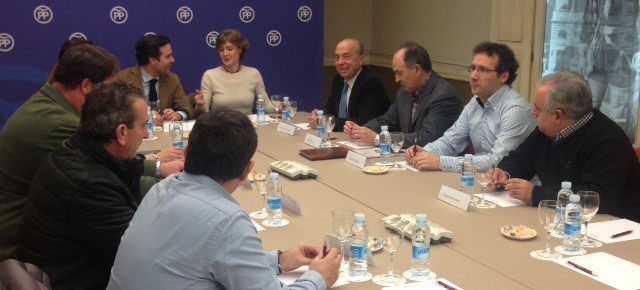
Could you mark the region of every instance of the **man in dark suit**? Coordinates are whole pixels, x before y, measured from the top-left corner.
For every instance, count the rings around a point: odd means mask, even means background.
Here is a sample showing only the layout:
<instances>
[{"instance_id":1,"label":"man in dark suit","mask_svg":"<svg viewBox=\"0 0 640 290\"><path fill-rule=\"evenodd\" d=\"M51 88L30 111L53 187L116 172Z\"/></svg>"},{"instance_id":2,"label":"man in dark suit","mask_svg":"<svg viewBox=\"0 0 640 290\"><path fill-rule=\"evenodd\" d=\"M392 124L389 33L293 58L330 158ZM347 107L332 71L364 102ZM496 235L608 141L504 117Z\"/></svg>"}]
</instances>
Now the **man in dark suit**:
<instances>
[{"instance_id":1,"label":"man in dark suit","mask_svg":"<svg viewBox=\"0 0 640 290\"><path fill-rule=\"evenodd\" d=\"M385 113L361 126L353 122L347 121L344 127L344 131L350 139L363 143L377 145L379 138L378 134L382 125L389 125L389 131L399 131L404 133L405 139L403 148L407 148L415 143L424 144L431 142L439 138L456 120L463 109L462 98L454 87L432 70L430 58L426 49L415 43L409 42L402 45L393 57L392 64L395 75L396 82L402 86L398 91L394 102Z\"/></svg>"},{"instance_id":2,"label":"man in dark suit","mask_svg":"<svg viewBox=\"0 0 640 290\"><path fill-rule=\"evenodd\" d=\"M160 125L164 121L173 121L186 120L193 116L193 108L188 101L180 80L178 76L170 71L171 67L175 61L169 38L165 36L149 34L140 38L136 44L136 57L138 65L122 70L119 75L120 79L130 82L142 89L145 95L147 102L156 102L156 103L161 114L160 118L156 118L156 125Z\"/></svg>"},{"instance_id":3,"label":"man in dark suit","mask_svg":"<svg viewBox=\"0 0 640 290\"><path fill-rule=\"evenodd\" d=\"M361 125L382 114L388 109L390 103L388 97L380 80L374 73L372 69L363 65L364 61L364 46L359 40L351 39L345 39L337 44L335 51L335 65L338 73L334 78L331 89L331 94L324 108L324 114L333 114L336 118L336 122L334 131L341 131L346 121L348 120ZM317 110L313 110L309 116L309 123L311 128L315 129L317 125Z\"/></svg>"}]
</instances>

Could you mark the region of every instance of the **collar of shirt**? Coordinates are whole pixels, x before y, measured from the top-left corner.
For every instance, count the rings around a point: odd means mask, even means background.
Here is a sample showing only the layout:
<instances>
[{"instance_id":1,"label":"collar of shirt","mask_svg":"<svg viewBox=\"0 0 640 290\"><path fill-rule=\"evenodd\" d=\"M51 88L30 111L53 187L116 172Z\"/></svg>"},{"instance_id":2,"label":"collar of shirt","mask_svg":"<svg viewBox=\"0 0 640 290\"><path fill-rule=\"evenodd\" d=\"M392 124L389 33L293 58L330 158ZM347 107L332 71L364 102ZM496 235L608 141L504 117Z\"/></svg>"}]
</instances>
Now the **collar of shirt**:
<instances>
[{"instance_id":1,"label":"collar of shirt","mask_svg":"<svg viewBox=\"0 0 640 290\"><path fill-rule=\"evenodd\" d=\"M347 80L346 81L346 82L349 86L349 90L350 92L358 76L362 70L362 67L353 77Z\"/></svg>"},{"instance_id":2,"label":"collar of shirt","mask_svg":"<svg viewBox=\"0 0 640 290\"><path fill-rule=\"evenodd\" d=\"M411 93L412 101L414 103L418 103L421 98L422 93L423 93L426 88L427 84L429 83L429 79L427 79L423 84L415 93Z\"/></svg>"},{"instance_id":3,"label":"collar of shirt","mask_svg":"<svg viewBox=\"0 0 640 290\"><path fill-rule=\"evenodd\" d=\"M507 92L512 88L508 85L504 85L498 90L490 97L489 98L486 103L483 103L479 96L475 96L477 102L478 102L479 106L485 110L493 107L492 104L498 104L502 101L501 100L505 98L506 92Z\"/></svg>"},{"instance_id":4,"label":"collar of shirt","mask_svg":"<svg viewBox=\"0 0 640 290\"><path fill-rule=\"evenodd\" d=\"M567 138L568 137L580 128L585 124L592 118L594 112L590 112L584 116L577 121L572 124L559 132L554 140L556 142L560 141Z\"/></svg>"},{"instance_id":5,"label":"collar of shirt","mask_svg":"<svg viewBox=\"0 0 640 290\"><path fill-rule=\"evenodd\" d=\"M141 67L141 73L142 79L145 84L148 84L151 79L153 79L155 78L153 77L144 70L145 69ZM158 77L154 79L159 79L160 77Z\"/></svg>"}]
</instances>

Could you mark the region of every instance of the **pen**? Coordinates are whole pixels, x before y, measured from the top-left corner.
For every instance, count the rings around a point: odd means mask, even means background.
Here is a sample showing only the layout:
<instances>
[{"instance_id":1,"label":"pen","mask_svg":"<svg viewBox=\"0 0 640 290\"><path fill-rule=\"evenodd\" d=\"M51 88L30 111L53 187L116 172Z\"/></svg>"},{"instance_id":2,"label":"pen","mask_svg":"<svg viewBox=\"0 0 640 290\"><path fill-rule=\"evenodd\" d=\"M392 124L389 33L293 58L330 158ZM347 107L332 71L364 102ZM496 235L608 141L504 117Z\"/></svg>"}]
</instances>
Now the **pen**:
<instances>
[{"instance_id":1,"label":"pen","mask_svg":"<svg viewBox=\"0 0 640 290\"><path fill-rule=\"evenodd\" d=\"M328 241L324 240L322 249L323 253L323 256L326 256L328 252L327 246L327 242Z\"/></svg>"},{"instance_id":2,"label":"pen","mask_svg":"<svg viewBox=\"0 0 640 290\"><path fill-rule=\"evenodd\" d=\"M440 286L446 289L451 290L456 290L458 289L445 283L439 280L437 280L436 283Z\"/></svg>"},{"instance_id":3,"label":"pen","mask_svg":"<svg viewBox=\"0 0 640 290\"><path fill-rule=\"evenodd\" d=\"M417 147L417 142L418 140L417 135L414 140L413 149L415 155Z\"/></svg>"},{"instance_id":4,"label":"pen","mask_svg":"<svg viewBox=\"0 0 640 290\"><path fill-rule=\"evenodd\" d=\"M610 236L611 239L617 238L623 236L630 234L634 231L632 230L626 230L628 231L621 232Z\"/></svg>"},{"instance_id":5,"label":"pen","mask_svg":"<svg viewBox=\"0 0 640 290\"><path fill-rule=\"evenodd\" d=\"M567 261L567 263L576 268L584 272L593 276L597 276L593 271L586 268L575 263L571 261Z\"/></svg>"}]
</instances>

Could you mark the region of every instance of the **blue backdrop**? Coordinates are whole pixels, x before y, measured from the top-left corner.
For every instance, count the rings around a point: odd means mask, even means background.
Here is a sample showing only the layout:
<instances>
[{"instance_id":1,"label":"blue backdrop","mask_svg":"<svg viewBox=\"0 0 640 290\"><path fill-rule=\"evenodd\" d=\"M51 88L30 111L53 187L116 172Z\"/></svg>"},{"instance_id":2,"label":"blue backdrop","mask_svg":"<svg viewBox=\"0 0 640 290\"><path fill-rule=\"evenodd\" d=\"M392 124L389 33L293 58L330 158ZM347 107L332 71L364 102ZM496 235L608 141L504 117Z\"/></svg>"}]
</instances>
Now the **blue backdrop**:
<instances>
[{"instance_id":1,"label":"blue backdrop","mask_svg":"<svg viewBox=\"0 0 640 290\"><path fill-rule=\"evenodd\" d=\"M157 1L69 0L63 1L41 0L7 0L0 10L0 127L16 109L34 93L45 80L56 60L61 45L73 35L82 35L115 54L120 60L122 69L136 64L134 44L143 35L150 32L170 36L176 62L171 69L181 77L186 93L199 88L202 75L206 70L220 65L220 60L213 44L218 33L228 28L239 29L250 42L250 48L242 64L258 68L264 79L268 93L287 95L299 101L300 111L322 106L323 79L323 0L289 0L203 1Z\"/></svg>"}]
</instances>

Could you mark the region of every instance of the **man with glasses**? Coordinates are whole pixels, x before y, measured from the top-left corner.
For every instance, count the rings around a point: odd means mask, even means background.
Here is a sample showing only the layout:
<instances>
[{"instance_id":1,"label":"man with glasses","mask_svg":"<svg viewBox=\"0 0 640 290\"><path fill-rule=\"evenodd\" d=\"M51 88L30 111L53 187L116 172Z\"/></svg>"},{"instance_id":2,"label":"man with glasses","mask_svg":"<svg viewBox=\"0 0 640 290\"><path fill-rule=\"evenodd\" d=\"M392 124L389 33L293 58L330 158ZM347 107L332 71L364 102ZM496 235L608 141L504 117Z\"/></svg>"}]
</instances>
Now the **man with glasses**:
<instances>
[{"instance_id":1,"label":"man with glasses","mask_svg":"<svg viewBox=\"0 0 640 290\"><path fill-rule=\"evenodd\" d=\"M390 131L399 131L404 133L405 138L403 147L407 148L415 143L422 144L436 140L453 124L463 108L461 97L454 87L433 70L430 58L426 49L415 43L409 42L402 45L393 56L392 63L396 82L402 86L398 91L395 100L385 114L369 121L362 126L348 120L344 127L344 131L351 140L366 144L378 145L379 139L378 133L383 125L387 125Z\"/></svg>"},{"instance_id":2,"label":"man with glasses","mask_svg":"<svg viewBox=\"0 0 640 290\"><path fill-rule=\"evenodd\" d=\"M512 50L504 44L487 42L482 42L473 49L474 59L468 69L470 73L470 87L474 96L465 107L457 121L437 140L428 144L423 148L418 146L410 148L407 152L406 160L420 170L460 171L463 160L459 155L472 144L475 155L474 162L485 161L496 164L526 138L535 126L528 101L516 92L511 85L516 78L519 65Z\"/></svg>"}]
</instances>

